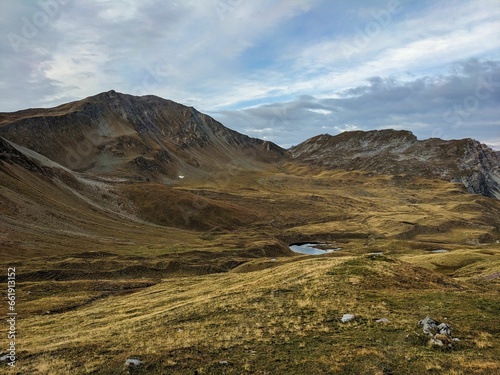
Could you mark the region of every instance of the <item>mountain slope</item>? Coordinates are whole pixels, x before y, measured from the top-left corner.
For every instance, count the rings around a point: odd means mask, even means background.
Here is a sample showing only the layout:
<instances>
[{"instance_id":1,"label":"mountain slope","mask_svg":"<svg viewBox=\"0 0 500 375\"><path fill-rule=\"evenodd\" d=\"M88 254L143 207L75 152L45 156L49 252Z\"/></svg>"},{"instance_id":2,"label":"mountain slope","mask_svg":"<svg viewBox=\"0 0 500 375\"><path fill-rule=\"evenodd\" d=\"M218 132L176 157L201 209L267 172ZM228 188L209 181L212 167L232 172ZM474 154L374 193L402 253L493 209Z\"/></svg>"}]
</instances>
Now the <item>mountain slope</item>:
<instances>
[{"instance_id":1,"label":"mountain slope","mask_svg":"<svg viewBox=\"0 0 500 375\"><path fill-rule=\"evenodd\" d=\"M442 372L491 374L498 370L499 345L498 332L500 268L500 200L469 194L460 185L424 176L457 178L474 165L479 173L495 169L495 160L473 140L455 141L455 150L444 141L420 142L409 132L380 132L365 136L340 135L336 145L321 137L304 146L303 155L290 162L289 153L274 145L238 134L192 109L155 97L134 97L110 92L50 109L21 111L0 116L0 179L0 268L16 267L16 300L22 317L16 367L19 373L56 374L94 373L175 374L305 373L373 374ZM449 323L460 340L453 351L431 350L417 322L426 316ZM288 247L289 243L319 242L337 250L317 256L297 255ZM419 173L425 176L378 174L362 171L326 170L337 164L346 169L370 169L386 173ZM344 313L355 314L355 320L344 324L341 319ZM123 366L130 357L141 361L141 366ZM5 272L0 282L8 282Z\"/></svg>"},{"instance_id":2,"label":"mountain slope","mask_svg":"<svg viewBox=\"0 0 500 375\"><path fill-rule=\"evenodd\" d=\"M450 181L462 183L467 189L471 193L500 198L500 158L497 153L485 145L473 139L467 139L447 141L435 138L420 141L409 131L383 130L366 132L360 131L346 132L336 136L320 135L312 138L290 149L294 160L305 163L335 169L362 170L393 175L398 174L406 174L425 177L436 177Z\"/></svg>"},{"instance_id":3,"label":"mountain slope","mask_svg":"<svg viewBox=\"0 0 500 375\"><path fill-rule=\"evenodd\" d=\"M246 168L261 168L269 163L281 160L287 152L274 144L246 136L227 128L212 118L199 112L193 108L154 96L135 97L110 91L75 102L48 109L34 109L0 114L0 136L35 151L72 170L96 174L141 179L161 180L176 179L180 176L197 177L211 176L215 172Z\"/></svg>"},{"instance_id":4,"label":"mountain slope","mask_svg":"<svg viewBox=\"0 0 500 375\"><path fill-rule=\"evenodd\" d=\"M0 245L4 256L27 258L55 253L60 256L72 252L80 252L85 249L136 251L138 247L158 243L164 248L178 241L188 241L197 236L196 232L218 228L222 230L237 229L259 220L260 213L250 207L241 207L238 203L200 196L188 191L180 190L167 185L150 182L129 182L115 178L100 177L72 171L50 160L39 154L0 137Z\"/></svg>"}]
</instances>

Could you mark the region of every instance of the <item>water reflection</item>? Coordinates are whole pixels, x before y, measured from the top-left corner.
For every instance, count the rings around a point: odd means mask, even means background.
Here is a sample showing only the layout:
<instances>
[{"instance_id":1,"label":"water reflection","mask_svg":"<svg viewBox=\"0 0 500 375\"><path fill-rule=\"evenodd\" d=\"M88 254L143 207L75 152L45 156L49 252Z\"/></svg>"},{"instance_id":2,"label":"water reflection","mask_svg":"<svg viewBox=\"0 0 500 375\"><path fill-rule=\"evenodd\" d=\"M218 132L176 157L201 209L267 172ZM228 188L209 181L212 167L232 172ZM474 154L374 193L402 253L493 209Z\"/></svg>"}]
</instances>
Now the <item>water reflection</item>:
<instances>
[{"instance_id":1,"label":"water reflection","mask_svg":"<svg viewBox=\"0 0 500 375\"><path fill-rule=\"evenodd\" d=\"M299 244L293 244L289 246L292 251L299 253L313 255L319 255L332 252L341 250L342 248L339 247L335 248L331 247L331 245L324 243L301 243Z\"/></svg>"}]
</instances>

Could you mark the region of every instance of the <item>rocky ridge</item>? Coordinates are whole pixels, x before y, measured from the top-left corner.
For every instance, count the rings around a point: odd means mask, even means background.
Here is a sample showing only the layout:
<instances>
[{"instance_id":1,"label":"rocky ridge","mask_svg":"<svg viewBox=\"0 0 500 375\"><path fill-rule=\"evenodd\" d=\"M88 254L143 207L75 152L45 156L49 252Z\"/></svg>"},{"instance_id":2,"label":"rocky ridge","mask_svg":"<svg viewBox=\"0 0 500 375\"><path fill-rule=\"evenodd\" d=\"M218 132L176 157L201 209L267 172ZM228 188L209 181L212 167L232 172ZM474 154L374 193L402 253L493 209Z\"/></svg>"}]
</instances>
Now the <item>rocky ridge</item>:
<instances>
[{"instance_id":1,"label":"rocky ridge","mask_svg":"<svg viewBox=\"0 0 500 375\"><path fill-rule=\"evenodd\" d=\"M222 179L233 171L259 170L272 168L277 164L287 161L330 169L360 170L391 175L407 175L442 179L461 184L471 193L500 199L500 153L473 139L449 140L435 139L419 140L409 131L386 130L345 132L335 136L325 134L314 137L288 150L283 149L273 143L244 135L232 130L193 108L151 95L140 97L118 93L112 90L81 100L46 109L29 109L11 113L0 113L0 136L27 152L34 152L67 169L101 177L167 183L187 177L191 179Z\"/></svg>"},{"instance_id":2,"label":"rocky ridge","mask_svg":"<svg viewBox=\"0 0 500 375\"><path fill-rule=\"evenodd\" d=\"M154 96L137 97L110 91L78 101L47 109L34 109L0 114L0 136L36 152L72 170L103 175L108 174L154 180L177 179L179 175L203 177L207 174L231 168L256 168L263 163L270 163L280 160L286 155L286 151L273 143L249 137L227 128L212 118L192 108Z\"/></svg>"},{"instance_id":3,"label":"rocky ridge","mask_svg":"<svg viewBox=\"0 0 500 375\"><path fill-rule=\"evenodd\" d=\"M359 131L347 132L334 136L326 134L314 137L290 149L293 159L299 162L334 169L359 170L392 175L406 174L424 177L439 178L463 184L470 193L479 194L490 197L500 198L500 158L497 152L475 140L471 139L452 140L448 141L435 138L424 140L418 140L415 135L408 131L389 130L375 131Z\"/></svg>"}]
</instances>

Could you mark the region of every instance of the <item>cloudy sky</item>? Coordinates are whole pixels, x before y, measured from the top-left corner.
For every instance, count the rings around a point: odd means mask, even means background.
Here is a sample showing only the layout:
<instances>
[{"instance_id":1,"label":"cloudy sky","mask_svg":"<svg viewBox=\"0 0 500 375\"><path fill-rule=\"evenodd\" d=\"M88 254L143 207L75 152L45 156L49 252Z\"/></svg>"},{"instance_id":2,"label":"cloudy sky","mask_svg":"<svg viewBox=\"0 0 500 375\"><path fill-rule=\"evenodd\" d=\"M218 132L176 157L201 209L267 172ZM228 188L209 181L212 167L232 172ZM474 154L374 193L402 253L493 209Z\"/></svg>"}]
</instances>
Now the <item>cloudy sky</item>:
<instances>
[{"instance_id":1,"label":"cloudy sky","mask_svg":"<svg viewBox=\"0 0 500 375\"><path fill-rule=\"evenodd\" d=\"M317 134L388 128L411 130L420 138L438 137L448 139L472 137L500 150L500 0L494 0L221 0L2 0L0 4L0 111L11 111L31 107L48 107L110 90L137 95L153 94L192 106L211 115L229 127L249 135L273 141L287 148Z\"/></svg>"}]
</instances>

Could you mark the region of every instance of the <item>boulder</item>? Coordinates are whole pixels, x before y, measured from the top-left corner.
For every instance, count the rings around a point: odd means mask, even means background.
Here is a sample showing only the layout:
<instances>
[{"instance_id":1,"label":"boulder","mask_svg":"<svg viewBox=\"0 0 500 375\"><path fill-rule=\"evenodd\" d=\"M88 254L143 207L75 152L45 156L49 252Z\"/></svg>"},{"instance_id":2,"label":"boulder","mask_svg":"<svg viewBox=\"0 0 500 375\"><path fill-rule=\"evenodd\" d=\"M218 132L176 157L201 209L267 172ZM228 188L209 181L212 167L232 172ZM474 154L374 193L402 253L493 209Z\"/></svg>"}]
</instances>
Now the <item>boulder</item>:
<instances>
[{"instance_id":1,"label":"boulder","mask_svg":"<svg viewBox=\"0 0 500 375\"><path fill-rule=\"evenodd\" d=\"M355 319L355 316L351 314L344 314L341 319L342 322L345 323L349 322Z\"/></svg>"},{"instance_id":2,"label":"boulder","mask_svg":"<svg viewBox=\"0 0 500 375\"><path fill-rule=\"evenodd\" d=\"M451 327L445 323L441 323L427 316L425 319L419 321L419 325L423 326L423 330L424 334L428 335L430 339L428 343L432 346L440 347L449 349L453 349L455 343L459 340L451 336Z\"/></svg>"},{"instance_id":3,"label":"boulder","mask_svg":"<svg viewBox=\"0 0 500 375\"><path fill-rule=\"evenodd\" d=\"M125 362L125 366L140 366L142 363L143 362L137 359L131 358L133 359L127 359Z\"/></svg>"}]
</instances>

